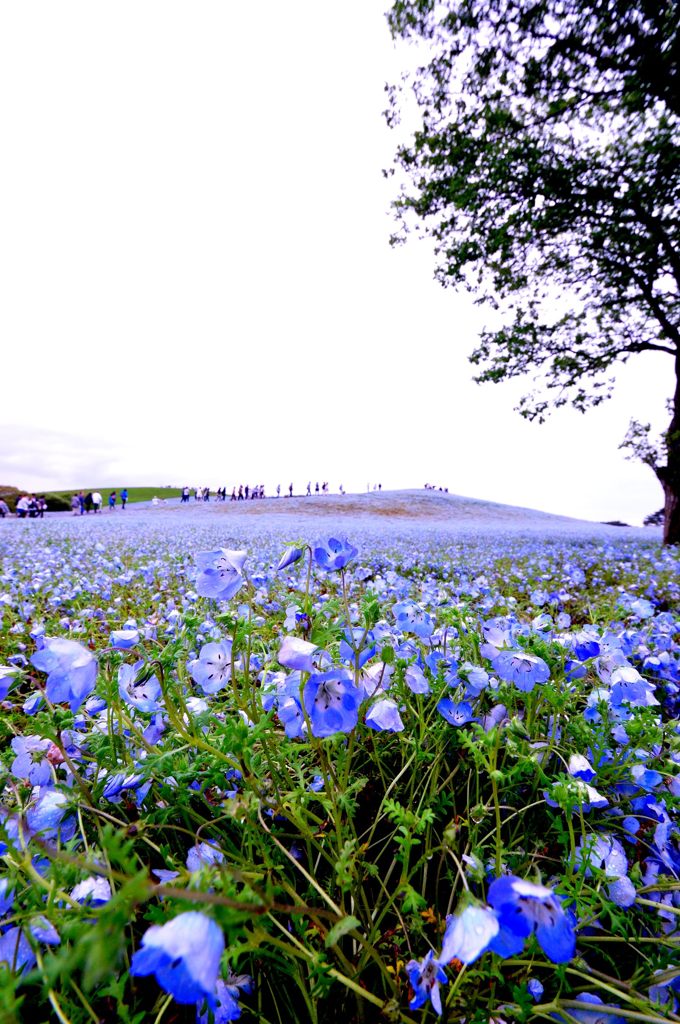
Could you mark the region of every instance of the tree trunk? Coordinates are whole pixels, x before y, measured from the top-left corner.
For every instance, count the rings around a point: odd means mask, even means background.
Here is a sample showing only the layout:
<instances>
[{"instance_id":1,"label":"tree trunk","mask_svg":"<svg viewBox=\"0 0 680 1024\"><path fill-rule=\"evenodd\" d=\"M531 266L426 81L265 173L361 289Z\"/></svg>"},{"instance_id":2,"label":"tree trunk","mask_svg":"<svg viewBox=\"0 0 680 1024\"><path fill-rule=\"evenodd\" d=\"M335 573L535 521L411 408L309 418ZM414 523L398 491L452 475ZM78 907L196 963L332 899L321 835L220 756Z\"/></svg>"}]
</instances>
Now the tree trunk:
<instances>
[{"instance_id":1,"label":"tree trunk","mask_svg":"<svg viewBox=\"0 0 680 1024\"><path fill-rule=\"evenodd\" d=\"M657 475L663 487L665 500L664 515L663 543L669 545L680 544L680 352L676 358L676 382L672 408L672 417L667 436L667 465L657 469Z\"/></svg>"}]
</instances>

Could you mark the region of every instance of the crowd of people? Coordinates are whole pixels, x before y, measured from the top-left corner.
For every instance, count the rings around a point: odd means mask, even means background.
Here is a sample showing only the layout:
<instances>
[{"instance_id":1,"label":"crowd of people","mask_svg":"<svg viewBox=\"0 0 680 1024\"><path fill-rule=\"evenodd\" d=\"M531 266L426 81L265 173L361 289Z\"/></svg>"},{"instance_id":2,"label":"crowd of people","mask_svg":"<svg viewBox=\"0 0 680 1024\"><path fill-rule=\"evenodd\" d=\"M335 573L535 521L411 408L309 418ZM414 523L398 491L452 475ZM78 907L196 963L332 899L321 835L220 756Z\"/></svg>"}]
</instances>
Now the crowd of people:
<instances>
[{"instance_id":1,"label":"crowd of people","mask_svg":"<svg viewBox=\"0 0 680 1024\"><path fill-rule=\"evenodd\" d=\"M43 518L44 514L47 509L47 503L46 498L42 495L37 496L32 494L22 494L17 501L15 511L17 518ZM10 513L10 509L4 499L0 499L0 517L4 519Z\"/></svg>"},{"instance_id":2,"label":"crowd of people","mask_svg":"<svg viewBox=\"0 0 680 1024\"><path fill-rule=\"evenodd\" d=\"M104 506L104 498L98 490L86 492L80 491L73 494L71 500L71 510L73 515L82 515L101 512ZM46 497L23 493L16 502L16 518L42 518L47 508ZM186 504L190 502L192 494L194 502L210 502L212 492L216 501L227 502L227 486L218 487L214 492L208 487L195 487L183 486L181 493L181 503ZM241 484L232 488L229 500L233 502L263 499L266 495L264 484L248 485ZM120 507L125 510L128 499L128 490L124 487L119 493L115 489L108 494L107 503L109 511L114 511L120 501ZM315 482L314 487L308 480L304 496L325 495L329 493L329 481ZM6 502L0 498L0 519L10 515L11 511ZM424 489L448 494L448 488L425 483ZM294 486L292 482L283 491L285 497L294 497ZM383 485L379 484L367 484L367 491L381 491ZM280 483L276 488L276 498L281 497L282 489ZM346 493L341 483L338 489L340 496ZM154 498L153 504L159 504L162 499Z\"/></svg>"},{"instance_id":3,"label":"crowd of people","mask_svg":"<svg viewBox=\"0 0 680 1024\"><path fill-rule=\"evenodd\" d=\"M264 484L248 485L241 484L233 487L230 497L230 501L244 501L262 499L266 497ZM181 503L185 504L190 502L192 493L195 501L209 502L212 494L210 487L195 487L183 486L181 496ZM314 494L329 494L329 484L326 480L320 484L317 480L314 487ZM219 487L214 492L216 501L227 501L227 487ZM294 497L294 486L292 481L284 491L284 497ZM306 496L312 496L312 482L308 481L306 488ZM276 498L281 497L282 488L279 483L276 488ZM339 487L339 492L342 496L345 492L342 483Z\"/></svg>"},{"instance_id":4,"label":"crowd of people","mask_svg":"<svg viewBox=\"0 0 680 1024\"><path fill-rule=\"evenodd\" d=\"M73 494L71 501L71 509L73 515L80 515L89 514L90 512L99 513L103 507L103 499L102 495L98 490L85 492L81 491ZM119 497L122 510L125 510L128 498L128 492L127 488L122 488L119 496L116 490L111 491L108 496L107 503L109 511L115 511Z\"/></svg>"}]
</instances>

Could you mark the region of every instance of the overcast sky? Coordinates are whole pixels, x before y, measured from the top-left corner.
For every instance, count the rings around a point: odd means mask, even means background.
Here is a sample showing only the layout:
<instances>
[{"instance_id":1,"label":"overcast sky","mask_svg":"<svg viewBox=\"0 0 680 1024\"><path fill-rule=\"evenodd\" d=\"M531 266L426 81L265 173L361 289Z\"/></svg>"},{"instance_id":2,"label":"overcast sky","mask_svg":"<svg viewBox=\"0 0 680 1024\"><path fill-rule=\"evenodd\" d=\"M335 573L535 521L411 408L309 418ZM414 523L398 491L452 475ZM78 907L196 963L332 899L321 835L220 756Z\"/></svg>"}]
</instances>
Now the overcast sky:
<instances>
[{"instance_id":1,"label":"overcast sky","mask_svg":"<svg viewBox=\"0 0 680 1024\"><path fill-rule=\"evenodd\" d=\"M390 249L392 183L382 177L399 139L383 123L384 89L411 57L390 43L383 0L220 2L50 2L0 6L0 221L1 337L0 482L26 488L257 483L305 486L308 478L355 490L380 481L384 489L435 483L462 494L594 519L623 519L635 524L662 504L661 490L650 470L625 460L618 448L632 414L661 426L672 367L661 357L642 355L621 374L615 400L584 416L565 409L543 426L527 424L513 410L521 385L476 386L467 359L485 319L469 298L435 284L430 247L414 239L406 248Z\"/></svg>"}]
</instances>

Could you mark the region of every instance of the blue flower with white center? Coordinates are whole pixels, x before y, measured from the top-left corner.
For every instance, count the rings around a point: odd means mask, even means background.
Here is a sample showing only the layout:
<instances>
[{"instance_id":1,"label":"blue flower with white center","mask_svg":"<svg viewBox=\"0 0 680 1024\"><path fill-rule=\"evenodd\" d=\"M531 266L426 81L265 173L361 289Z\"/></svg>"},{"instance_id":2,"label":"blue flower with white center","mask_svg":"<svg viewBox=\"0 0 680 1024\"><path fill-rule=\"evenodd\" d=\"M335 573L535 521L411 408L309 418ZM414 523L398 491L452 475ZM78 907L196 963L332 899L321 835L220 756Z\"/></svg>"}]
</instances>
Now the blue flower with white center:
<instances>
[{"instance_id":1,"label":"blue flower with white center","mask_svg":"<svg viewBox=\"0 0 680 1024\"><path fill-rule=\"evenodd\" d=\"M568 771L570 775L587 783L589 783L596 775L596 773L586 758L580 754L572 754L569 759L568 766Z\"/></svg>"},{"instance_id":2,"label":"blue flower with white center","mask_svg":"<svg viewBox=\"0 0 680 1024\"><path fill-rule=\"evenodd\" d=\"M148 791L151 785L150 780L145 782L144 774L136 773L126 775L123 773L116 773L107 779L102 795L103 798L115 803L121 803L121 793L128 790L133 790L137 791L137 804L141 801Z\"/></svg>"},{"instance_id":3,"label":"blue flower with white center","mask_svg":"<svg viewBox=\"0 0 680 1024\"><path fill-rule=\"evenodd\" d=\"M477 698L489 684L489 674L480 666L475 665L469 662L465 662L459 667L459 672L465 683L465 696L469 698Z\"/></svg>"},{"instance_id":4,"label":"blue flower with white center","mask_svg":"<svg viewBox=\"0 0 680 1024\"><path fill-rule=\"evenodd\" d=\"M444 698L437 703L437 709L442 716L452 725L456 727L460 727L465 725L472 721L476 721L473 715L472 707L470 703L465 701L461 702L454 702L448 698Z\"/></svg>"},{"instance_id":5,"label":"blue flower with white center","mask_svg":"<svg viewBox=\"0 0 680 1024\"><path fill-rule=\"evenodd\" d=\"M439 985L447 983L446 975L440 962L434 958L434 954L431 950L420 964L413 959L406 966L406 971L414 994L409 1003L410 1009L419 1009L429 999L436 1013L441 1014L442 1009Z\"/></svg>"},{"instance_id":6,"label":"blue flower with white center","mask_svg":"<svg viewBox=\"0 0 680 1024\"><path fill-rule=\"evenodd\" d=\"M187 857L186 864L187 869L191 872L195 872L204 867L212 867L220 864L224 862L224 855L220 849L215 845L204 842L199 842L192 847Z\"/></svg>"},{"instance_id":7,"label":"blue flower with white center","mask_svg":"<svg viewBox=\"0 0 680 1024\"><path fill-rule=\"evenodd\" d=\"M106 878L102 876L89 876L81 882L77 884L71 892L71 897L78 902L86 904L93 907L100 906L109 901L112 895L110 884Z\"/></svg>"},{"instance_id":8,"label":"blue flower with white center","mask_svg":"<svg viewBox=\"0 0 680 1024\"><path fill-rule=\"evenodd\" d=\"M615 879L608 885L607 890L610 898L615 905L621 907L629 907L633 905L636 899L636 892L635 887L630 879L625 875Z\"/></svg>"},{"instance_id":9,"label":"blue flower with white center","mask_svg":"<svg viewBox=\"0 0 680 1024\"><path fill-rule=\"evenodd\" d=\"M288 567L298 561L304 555L304 549L290 545L284 552L277 566L277 571L280 571Z\"/></svg>"},{"instance_id":10,"label":"blue flower with white center","mask_svg":"<svg viewBox=\"0 0 680 1024\"><path fill-rule=\"evenodd\" d=\"M493 669L501 679L511 683L524 693L533 690L535 684L544 684L550 677L550 670L545 661L536 655L524 651L512 650L506 650L500 652L493 661Z\"/></svg>"},{"instance_id":11,"label":"blue flower with white center","mask_svg":"<svg viewBox=\"0 0 680 1024\"><path fill-rule=\"evenodd\" d=\"M582 633L574 648L574 653L579 662L583 662L600 655L601 650L599 642L587 633Z\"/></svg>"},{"instance_id":12,"label":"blue flower with white center","mask_svg":"<svg viewBox=\"0 0 680 1024\"><path fill-rule=\"evenodd\" d=\"M14 890L11 886L11 881L5 877L0 879L0 918L4 917L13 905L14 901Z\"/></svg>"},{"instance_id":13,"label":"blue flower with white center","mask_svg":"<svg viewBox=\"0 0 680 1024\"><path fill-rule=\"evenodd\" d=\"M94 689L98 670L97 661L89 650L79 643L66 639L45 637L44 647L32 656L31 662L35 668L48 673L46 692L48 699L54 703L69 702L71 711L75 712Z\"/></svg>"},{"instance_id":14,"label":"blue flower with white center","mask_svg":"<svg viewBox=\"0 0 680 1024\"><path fill-rule=\"evenodd\" d=\"M11 666L0 666L0 700L4 700L7 696L16 679L18 672L18 668Z\"/></svg>"},{"instance_id":15,"label":"blue flower with white center","mask_svg":"<svg viewBox=\"0 0 680 1024\"><path fill-rule=\"evenodd\" d=\"M420 666L414 664L407 667L404 676L404 682L409 689L413 693L426 695L430 693L430 685Z\"/></svg>"},{"instance_id":16,"label":"blue flower with white center","mask_svg":"<svg viewBox=\"0 0 680 1024\"><path fill-rule=\"evenodd\" d=\"M653 692L655 688L654 684L643 678L636 669L631 666L624 666L615 669L611 675L611 703L616 706L626 703L634 707L658 706L659 702Z\"/></svg>"},{"instance_id":17,"label":"blue flower with white center","mask_svg":"<svg viewBox=\"0 0 680 1024\"><path fill-rule=\"evenodd\" d=\"M602 869L609 878L618 878L627 874L628 864L623 847L618 839L608 835L599 835L585 839L581 838L575 853L575 861L577 866L585 865L585 872L586 878L592 876L592 868Z\"/></svg>"},{"instance_id":18,"label":"blue flower with white center","mask_svg":"<svg viewBox=\"0 0 680 1024\"><path fill-rule=\"evenodd\" d=\"M403 731L404 727L396 702L389 698L385 698L377 701L366 714L365 723L371 728L380 731L398 732Z\"/></svg>"},{"instance_id":19,"label":"blue flower with white center","mask_svg":"<svg viewBox=\"0 0 680 1024\"><path fill-rule=\"evenodd\" d=\"M455 958L467 965L472 963L486 950L499 931L499 923L496 914L489 908L471 905L465 908L460 915L447 917L447 927L444 935L441 955L439 959L441 963L448 963Z\"/></svg>"},{"instance_id":20,"label":"blue flower with white center","mask_svg":"<svg viewBox=\"0 0 680 1024\"><path fill-rule=\"evenodd\" d=\"M498 935L492 939L489 948L500 956L505 957L517 954L523 949L525 939L534 931L541 948L548 958L555 963L566 963L573 957L575 950L575 934L571 923L562 908L560 898L554 894L550 888L523 880L515 876L509 875L494 880L489 889L488 902L497 913L500 929Z\"/></svg>"},{"instance_id":21,"label":"blue flower with white center","mask_svg":"<svg viewBox=\"0 0 680 1024\"><path fill-rule=\"evenodd\" d=\"M423 638L431 636L434 631L435 624L431 615L413 601L395 603L392 610L396 620L397 628L406 633L411 633Z\"/></svg>"},{"instance_id":22,"label":"blue flower with white center","mask_svg":"<svg viewBox=\"0 0 680 1024\"><path fill-rule=\"evenodd\" d=\"M52 780L52 773L50 764L46 756L52 745L52 740L33 735L24 737L20 736L13 738L11 746L16 755L11 767L11 773L15 778L28 779L33 786L42 786L49 785Z\"/></svg>"},{"instance_id":23,"label":"blue flower with white center","mask_svg":"<svg viewBox=\"0 0 680 1024\"><path fill-rule=\"evenodd\" d=\"M32 936L38 941L47 945L59 945L61 941L60 937L55 927L48 919L43 916L38 916L31 919L29 927Z\"/></svg>"},{"instance_id":24,"label":"blue flower with white center","mask_svg":"<svg viewBox=\"0 0 680 1024\"><path fill-rule=\"evenodd\" d=\"M0 936L0 967L6 966L14 973L20 973L33 967L36 961L35 955L22 929L18 927L12 927Z\"/></svg>"},{"instance_id":25,"label":"blue flower with white center","mask_svg":"<svg viewBox=\"0 0 680 1024\"><path fill-rule=\"evenodd\" d=\"M305 737L307 730L307 724L299 700L294 697L284 697L278 700L277 712L279 720L284 727L285 735L290 739L301 739Z\"/></svg>"},{"instance_id":26,"label":"blue flower with white center","mask_svg":"<svg viewBox=\"0 0 680 1024\"><path fill-rule=\"evenodd\" d=\"M119 650L123 650L130 649L136 645L140 639L139 631L135 628L115 630L111 633L110 640L111 646Z\"/></svg>"},{"instance_id":27,"label":"blue flower with white center","mask_svg":"<svg viewBox=\"0 0 680 1024\"><path fill-rule=\"evenodd\" d=\"M196 590L199 595L223 601L227 601L234 597L244 584L243 569L247 553L243 551L236 551L224 549L197 553L196 562L200 571L196 581Z\"/></svg>"},{"instance_id":28,"label":"blue flower with white center","mask_svg":"<svg viewBox=\"0 0 680 1024\"><path fill-rule=\"evenodd\" d=\"M350 561L356 557L358 550L345 538L330 537L317 543L312 550L313 558L318 567L327 572L339 571L345 568Z\"/></svg>"},{"instance_id":29,"label":"blue flower with white center","mask_svg":"<svg viewBox=\"0 0 680 1024\"><path fill-rule=\"evenodd\" d=\"M76 820L74 816L68 814L69 809L69 800L66 794L58 790L42 787L36 787L34 794L34 799L26 814L26 821L30 831L39 834L44 839L65 842L72 838L76 829Z\"/></svg>"},{"instance_id":30,"label":"blue flower with white center","mask_svg":"<svg viewBox=\"0 0 680 1024\"><path fill-rule=\"evenodd\" d=\"M130 969L131 976L155 975L158 984L180 1004L202 1004L206 999L210 1008L214 1009L220 961L225 945L222 931L216 923L201 912L190 911L179 915L162 926L154 925L147 930L142 939L142 947L133 956Z\"/></svg>"},{"instance_id":31,"label":"blue flower with white center","mask_svg":"<svg viewBox=\"0 0 680 1024\"><path fill-rule=\"evenodd\" d=\"M279 663L285 667L298 671L312 672L319 668L322 662L327 659L327 655L317 645L294 636L285 636L283 640L277 656Z\"/></svg>"},{"instance_id":32,"label":"blue flower with white center","mask_svg":"<svg viewBox=\"0 0 680 1024\"><path fill-rule=\"evenodd\" d=\"M544 991L544 987L538 979L530 978L527 983L527 991L534 1001L537 1002L541 999Z\"/></svg>"},{"instance_id":33,"label":"blue flower with white center","mask_svg":"<svg viewBox=\"0 0 680 1024\"><path fill-rule=\"evenodd\" d=\"M361 668L375 655L376 651L375 639L373 633L360 627L355 627L351 631L347 630L340 644L339 653L342 660L350 663L353 668Z\"/></svg>"},{"instance_id":34,"label":"blue flower with white center","mask_svg":"<svg viewBox=\"0 0 680 1024\"><path fill-rule=\"evenodd\" d=\"M351 732L357 724L359 706L363 698L363 690L355 686L351 674L344 670L333 670L329 672L311 676L304 689L304 705L309 717L313 734L318 737L326 737L341 732Z\"/></svg>"},{"instance_id":35,"label":"blue flower with white center","mask_svg":"<svg viewBox=\"0 0 680 1024\"><path fill-rule=\"evenodd\" d=\"M491 708L488 714L483 717L481 723L485 732L489 732L492 729L501 726L509 720L506 706L502 704L498 704Z\"/></svg>"},{"instance_id":36,"label":"blue flower with white center","mask_svg":"<svg viewBox=\"0 0 680 1024\"><path fill-rule=\"evenodd\" d=\"M232 651L232 644L230 640L221 642L213 642L203 645L198 658L191 661L188 666L189 672L192 678L202 689L204 693L211 694L217 693L227 685L231 677Z\"/></svg>"},{"instance_id":37,"label":"blue flower with white center","mask_svg":"<svg viewBox=\"0 0 680 1024\"><path fill-rule=\"evenodd\" d=\"M238 1003L238 999L242 991L247 994L251 992L253 987L252 979L246 975L229 975L226 981L218 979L216 989L216 1006L214 1010L214 1024L225 1024L240 1017L241 1009ZM207 1010L203 1013L197 1012L197 1024L209 1024L209 1011Z\"/></svg>"},{"instance_id":38,"label":"blue flower with white center","mask_svg":"<svg viewBox=\"0 0 680 1024\"><path fill-rule=\"evenodd\" d=\"M134 666L124 663L119 666L118 675L118 686L120 695L125 702L139 711L148 713L160 710L161 685L156 676L151 674L149 670L145 670L144 662L140 660Z\"/></svg>"},{"instance_id":39,"label":"blue flower with white center","mask_svg":"<svg viewBox=\"0 0 680 1024\"><path fill-rule=\"evenodd\" d=\"M626 1019L609 1012L602 1012L596 1008L605 1005L599 996L589 993L581 993L576 996L576 1001L584 1004L583 1009L569 1007L569 1018L574 1018L582 1024L625 1024ZM567 1018L555 1015L557 1020L566 1022Z\"/></svg>"}]
</instances>

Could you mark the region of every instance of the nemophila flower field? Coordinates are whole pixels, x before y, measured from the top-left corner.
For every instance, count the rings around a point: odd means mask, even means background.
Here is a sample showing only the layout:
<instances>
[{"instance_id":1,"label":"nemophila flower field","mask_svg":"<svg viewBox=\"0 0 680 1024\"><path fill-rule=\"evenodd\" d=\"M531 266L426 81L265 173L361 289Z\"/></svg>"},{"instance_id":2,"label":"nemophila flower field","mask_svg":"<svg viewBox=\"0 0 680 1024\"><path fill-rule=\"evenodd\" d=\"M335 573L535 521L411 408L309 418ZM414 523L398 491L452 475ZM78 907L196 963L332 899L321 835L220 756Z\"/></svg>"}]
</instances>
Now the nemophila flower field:
<instances>
[{"instance_id":1,"label":"nemophila flower field","mask_svg":"<svg viewBox=\"0 0 680 1024\"><path fill-rule=\"evenodd\" d=\"M109 520L8 524L0 532L0 694L2 698L2 801L0 809L0 1019L69 1022L378 1021L677 1021L680 992L680 580L677 555L637 536L483 533L370 529L348 518L345 532L259 519L141 513Z\"/></svg>"}]
</instances>

